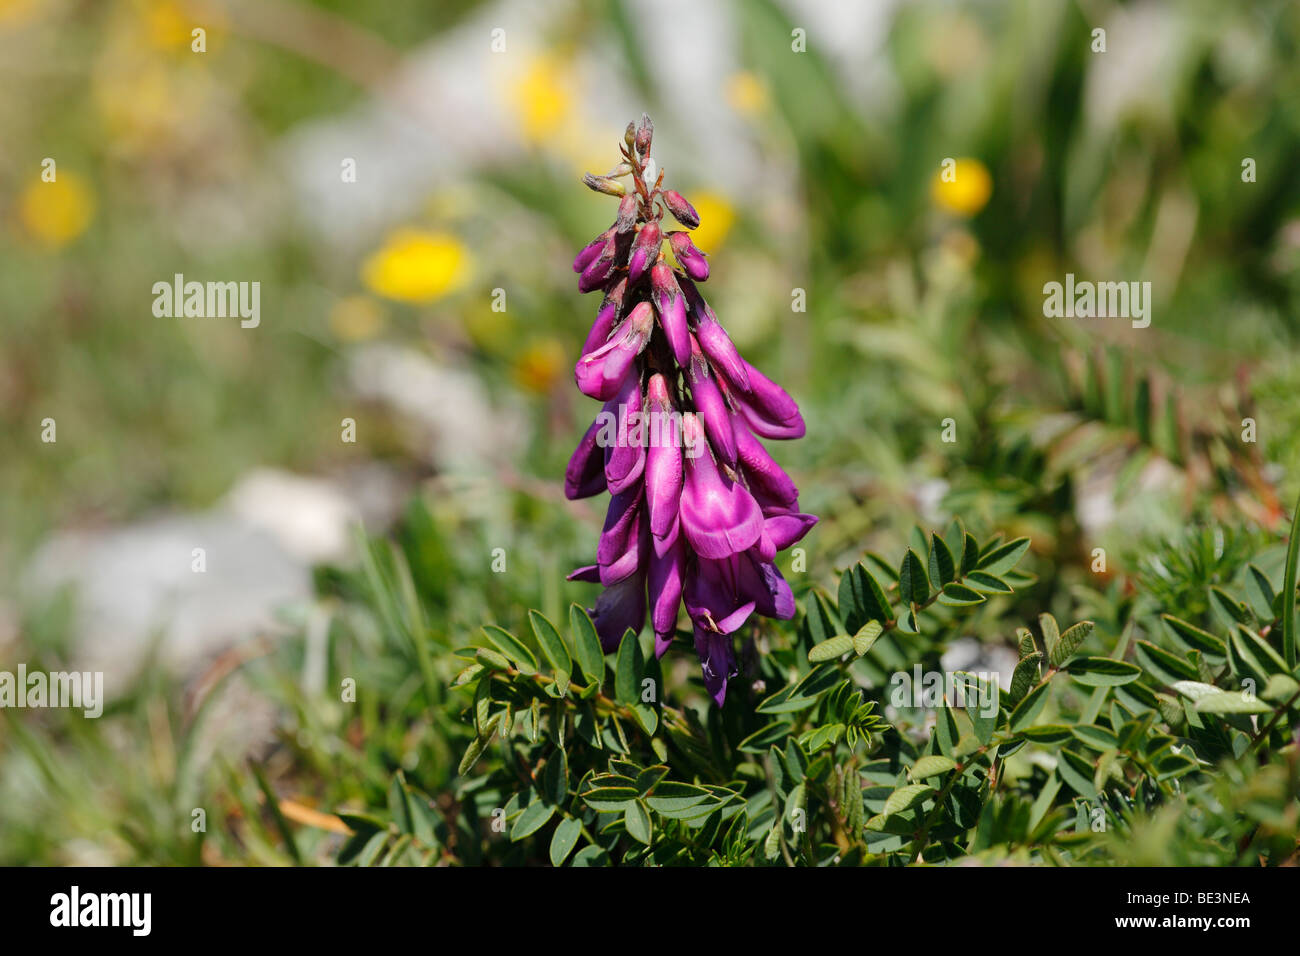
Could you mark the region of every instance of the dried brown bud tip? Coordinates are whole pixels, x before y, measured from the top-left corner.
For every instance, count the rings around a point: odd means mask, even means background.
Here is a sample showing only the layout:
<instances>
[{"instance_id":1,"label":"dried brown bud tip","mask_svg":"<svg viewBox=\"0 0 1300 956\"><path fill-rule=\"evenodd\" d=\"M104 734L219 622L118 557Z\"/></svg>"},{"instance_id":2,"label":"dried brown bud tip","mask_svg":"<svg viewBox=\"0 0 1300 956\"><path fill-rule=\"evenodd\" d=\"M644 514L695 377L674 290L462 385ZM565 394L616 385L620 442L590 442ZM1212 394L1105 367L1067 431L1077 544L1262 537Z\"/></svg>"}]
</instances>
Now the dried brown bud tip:
<instances>
[{"instance_id":1,"label":"dried brown bud tip","mask_svg":"<svg viewBox=\"0 0 1300 956\"><path fill-rule=\"evenodd\" d=\"M648 156L651 148L653 133L653 124L647 113L643 113L640 126L636 131L635 144L637 150L642 157Z\"/></svg>"},{"instance_id":2,"label":"dried brown bud tip","mask_svg":"<svg viewBox=\"0 0 1300 956\"><path fill-rule=\"evenodd\" d=\"M617 233L624 234L630 231L635 227L638 217L638 203L635 195L626 195L620 201L617 218L614 227Z\"/></svg>"},{"instance_id":3,"label":"dried brown bud tip","mask_svg":"<svg viewBox=\"0 0 1300 956\"><path fill-rule=\"evenodd\" d=\"M602 176L598 176L588 173L583 176L583 182L586 186L594 191L608 195L620 197L624 196L626 191L623 185L616 180Z\"/></svg>"}]
</instances>

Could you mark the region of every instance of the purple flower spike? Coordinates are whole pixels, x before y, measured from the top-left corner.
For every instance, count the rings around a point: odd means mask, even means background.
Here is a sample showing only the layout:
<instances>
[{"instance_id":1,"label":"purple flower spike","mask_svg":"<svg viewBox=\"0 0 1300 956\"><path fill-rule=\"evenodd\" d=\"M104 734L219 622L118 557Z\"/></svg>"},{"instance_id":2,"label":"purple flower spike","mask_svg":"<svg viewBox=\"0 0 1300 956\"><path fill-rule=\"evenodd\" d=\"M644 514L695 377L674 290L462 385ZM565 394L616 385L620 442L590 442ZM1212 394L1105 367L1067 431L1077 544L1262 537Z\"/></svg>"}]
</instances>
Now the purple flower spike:
<instances>
[{"instance_id":1,"label":"purple flower spike","mask_svg":"<svg viewBox=\"0 0 1300 956\"><path fill-rule=\"evenodd\" d=\"M759 436L774 439L790 439L802 437L805 433L806 427L797 405L786 391L745 362L750 385L748 392L738 392L733 396L750 428Z\"/></svg>"},{"instance_id":2,"label":"purple flower spike","mask_svg":"<svg viewBox=\"0 0 1300 956\"><path fill-rule=\"evenodd\" d=\"M684 230L663 231L664 209L689 230L700 225L697 212L679 193L661 188L662 175L649 179L652 124L645 116L640 125L628 124L615 176L585 178L591 189L620 198L615 224L581 251L574 263L581 291L606 290L574 374L580 390L606 404L570 458L565 477L565 495L580 499L606 489L612 493L594 564L574 570L568 579L604 586L591 612L603 649L613 652L629 630L639 634L649 613L658 657L671 647L682 605L689 616L708 694L721 707L737 670L733 636L757 616L788 620L796 613L793 593L774 563L778 552L803 538L818 518L800 511L797 487L766 451L759 438L798 438L806 427L791 396L746 363L695 284L710 277L707 259ZM666 237L680 271L660 259Z\"/></svg>"},{"instance_id":3,"label":"purple flower spike","mask_svg":"<svg viewBox=\"0 0 1300 956\"><path fill-rule=\"evenodd\" d=\"M706 281L709 275L709 268L706 255L694 245L688 233L681 231L674 231L667 234L674 254L688 276L695 281Z\"/></svg>"},{"instance_id":4,"label":"purple flower spike","mask_svg":"<svg viewBox=\"0 0 1300 956\"><path fill-rule=\"evenodd\" d=\"M763 517L759 506L747 489L720 473L710 453L705 446L703 452L687 459L686 478L680 506L682 530L695 552L703 558L720 559L746 550L757 542L763 530ZM696 415L686 413L683 417L684 439L688 447L700 447L704 444L703 429Z\"/></svg>"},{"instance_id":5,"label":"purple flower spike","mask_svg":"<svg viewBox=\"0 0 1300 956\"><path fill-rule=\"evenodd\" d=\"M690 358L691 351L685 299L681 292L672 269L665 262L659 262L651 270L651 288L660 323L677 364L685 368Z\"/></svg>"},{"instance_id":6,"label":"purple flower spike","mask_svg":"<svg viewBox=\"0 0 1300 956\"><path fill-rule=\"evenodd\" d=\"M679 503L683 481L680 415L675 411L664 377L659 373L651 377L648 388L648 407L652 416L644 474L649 521L655 552L661 555L676 541L679 529Z\"/></svg>"},{"instance_id":7,"label":"purple flower spike","mask_svg":"<svg viewBox=\"0 0 1300 956\"><path fill-rule=\"evenodd\" d=\"M662 234L659 224L653 220L643 226L632 243L628 269L628 281L635 284L657 261L662 243Z\"/></svg>"},{"instance_id":8,"label":"purple flower spike","mask_svg":"<svg viewBox=\"0 0 1300 956\"><path fill-rule=\"evenodd\" d=\"M623 386L625 379L632 373L635 360L648 342L653 326L653 313L648 303L640 303L627 318L620 330L615 331L607 343L580 359L575 368L575 379L580 390L590 397L603 401L613 398Z\"/></svg>"}]
</instances>

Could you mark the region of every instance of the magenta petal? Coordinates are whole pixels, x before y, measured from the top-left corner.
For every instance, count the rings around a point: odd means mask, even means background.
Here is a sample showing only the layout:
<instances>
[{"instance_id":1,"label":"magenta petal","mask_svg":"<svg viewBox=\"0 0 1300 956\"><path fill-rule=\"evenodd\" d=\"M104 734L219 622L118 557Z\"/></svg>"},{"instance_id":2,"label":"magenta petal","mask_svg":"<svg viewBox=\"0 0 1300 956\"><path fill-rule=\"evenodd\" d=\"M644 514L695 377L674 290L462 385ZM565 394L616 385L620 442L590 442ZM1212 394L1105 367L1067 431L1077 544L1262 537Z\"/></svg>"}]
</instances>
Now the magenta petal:
<instances>
[{"instance_id":1,"label":"magenta petal","mask_svg":"<svg viewBox=\"0 0 1300 956\"><path fill-rule=\"evenodd\" d=\"M741 592L739 576L739 561L749 559L742 555L715 561L704 559L697 560L694 572L688 578L682 593L687 609L695 625L724 633L731 633L740 628L755 609L756 603L752 596Z\"/></svg>"},{"instance_id":2,"label":"magenta petal","mask_svg":"<svg viewBox=\"0 0 1300 956\"><path fill-rule=\"evenodd\" d=\"M593 583L599 583L600 581L598 565L589 565L575 569L566 576L566 580L571 581L579 581Z\"/></svg>"},{"instance_id":3,"label":"magenta petal","mask_svg":"<svg viewBox=\"0 0 1300 956\"><path fill-rule=\"evenodd\" d=\"M756 561L751 554L738 557L738 570L739 584L742 594L753 598L757 612L768 617L785 620L793 619L795 612L795 603L791 588L773 563Z\"/></svg>"},{"instance_id":4,"label":"magenta petal","mask_svg":"<svg viewBox=\"0 0 1300 956\"><path fill-rule=\"evenodd\" d=\"M708 365L697 347L693 354L689 374L692 397L712 445L722 461L728 464L735 464L737 455L736 439L733 433L731 413L721 392L708 370Z\"/></svg>"},{"instance_id":5,"label":"magenta petal","mask_svg":"<svg viewBox=\"0 0 1300 956\"><path fill-rule=\"evenodd\" d=\"M763 437L778 439L798 438L805 434L805 425L796 403L782 388L764 376L751 365L745 363L750 385L748 392L738 392L733 397L750 427L757 434Z\"/></svg>"},{"instance_id":6,"label":"magenta petal","mask_svg":"<svg viewBox=\"0 0 1300 956\"><path fill-rule=\"evenodd\" d=\"M803 538L810 529L817 523L818 519L815 515L799 513L769 515L765 520L766 534L770 536L776 551L784 550Z\"/></svg>"},{"instance_id":7,"label":"magenta petal","mask_svg":"<svg viewBox=\"0 0 1300 956\"><path fill-rule=\"evenodd\" d=\"M749 389L749 379L745 361L740 356L738 351L721 325L716 321L696 312L696 336L702 350L712 364L728 381L734 388L743 391Z\"/></svg>"},{"instance_id":8,"label":"magenta petal","mask_svg":"<svg viewBox=\"0 0 1300 956\"><path fill-rule=\"evenodd\" d=\"M653 326L652 311L648 303L640 303L605 344L581 358L575 367L575 379L580 390L590 397L603 401L613 398L624 386L628 377L633 374L636 356L644 349Z\"/></svg>"},{"instance_id":9,"label":"magenta petal","mask_svg":"<svg viewBox=\"0 0 1300 956\"><path fill-rule=\"evenodd\" d=\"M607 404L606 409L612 412L616 426L613 441L604 447L604 475L611 494L621 493L640 480L646 462L640 388L637 376L629 375L618 395Z\"/></svg>"},{"instance_id":10,"label":"magenta petal","mask_svg":"<svg viewBox=\"0 0 1300 956\"><path fill-rule=\"evenodd\" d=\"M670 645L675 631L678 612L681 602L685 569L685 548L679 538L664 555L652 555L649 562L648 579L651 620L656 636L656 656L661 658Z\"/></svg>"},{"instance_id":11,"label":"magenta petal","mask_svg":"<svg viewBox=\"0 0 1300 956\"><path fill-rule=\"evenodd\" d=\"M753 494L763 507L792 512L798 505L798 490L788 475L771 457L761 443L750 431L746 423L737 416L732 416L733 432L736 438L739 464Z\"/></svg>"},{"instance_id":12,"label":"magenta petal","mask_svg":"<svg viewBox=\"0 0 1300 956\"><path fill-rule=\"evenodd\" d=\"M640 531L642 513L643 487L639 484L632 488L611 498L603 530L598 543L597 554L601 582L607 586L637 571L642 570Z\"/></svg>"},{"instance_id":13,"label":"magenta petal","mask_svg":"<svg viewBox=\"0 0 1300 956\"><path fill-rule=\"evenodd\" d=\"M612 230L607 230L582 249L574 261L572 270L576 273L583 273L588 267L600 254L607 244L612 234Z\"/></svg>"},{"instance_id":14,"label":"magenta petal","mask_svg":"<svg viewBox=\"0 0 1300 956\"><path fill-rule=\"evenodd\" d=\"M685 367L690 359L690 341L685 299L681 292L671 267L660 261L651 270L652 291L661 326L678 365Z\"/></svg>"},{"instance_id":15,"label":"magenta petal","mask_svg":"<svg viewBox=\"0 0 1300 956\"><path fill-rule=\"evenodd\" d=\"M678 524L679 505L683 481L683 471L681 449L675 446L666 447L652 443L647 450L645 469L645 480L650 530L657 542L666 541Z\"/></svg>"},{"instance_id":16,"label":"magenta petal","mask_svg":"<svg viewBox=\"0 0 1300 956\"><path fill-rule=\"evenodd\" d=\"M643 225L632 244L628 267L628 283L636 283L656 261L659 255L662 239L661 230L657 222L651 221Z\"/></svg>"},{"instance_id":17,"label":"magenta petal","mask_svg":"<svg viewBox=\"0 0 1300 956\"><path fill-rule=\"evenodd\" d=\"M606 343L617 322L619 309L618 304L606 301L599 310L583 346L582 355L594 352Z\"/></svg>"},{"instance_id":18,"label":"magenta petal","mask_svg":"<svg viewBox=\"0 0 1300 956\"><path fill-rule=\"evenodd\" d=\"M568 499L575 500L597 494L606 489L606 482L602 455L597 443L597 437L601 424L599 416L590 426L572 455L566 469L565 482L565 494Z\"/></svg>"},{"instance_id":19,"label":"magenta petal","mask_svg":"<svg viewBox=\"0 0 1300 956\"><path fill-rule=\"evenodd\" d=\"M706 448L693 459L688 458L685 485L681 500L680 511L683 531L692 547L702 558L719 559L745 551L757 542L763 530L763 520L760 508L748 490L721 474ZM691 422L686 438L689 444L699 440L690 431L701 431L695 415L685 415L684 423Z\"/></svg>"}]
</instances>

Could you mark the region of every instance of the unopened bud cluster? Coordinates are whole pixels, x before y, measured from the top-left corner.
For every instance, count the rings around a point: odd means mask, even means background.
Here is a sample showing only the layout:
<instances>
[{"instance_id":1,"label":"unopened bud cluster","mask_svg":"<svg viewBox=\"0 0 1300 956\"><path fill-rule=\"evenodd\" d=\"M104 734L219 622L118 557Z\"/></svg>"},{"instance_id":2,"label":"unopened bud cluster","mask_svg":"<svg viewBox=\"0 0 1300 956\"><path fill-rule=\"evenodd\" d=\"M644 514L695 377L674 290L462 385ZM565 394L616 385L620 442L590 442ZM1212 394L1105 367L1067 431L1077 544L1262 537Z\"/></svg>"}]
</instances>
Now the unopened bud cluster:
<instances>
[{"instance_id":1,"label":"unopened bud cluster","mask_svg":"<svg viewBox=\"0 0 1300 956\"><path fill-rule=\"evenodd\" d=\"M732 636L754 613L789 620L796 610L791 589L774 564L775 554L801 539L818 519L799 511L797 488L758 440L801 438L805 425L792 397L743 359L697 287L709 277L709 261L688 235L701 222L693 206L677 192L662 188L663 172L646 182L654 127L647 116L627 126L620 164L606 176L587 175L583 181L596 192L620 198L615 222L580 252L574 262L581 292L603 291L604 296L574 373L581 392L606 404L572 456L566 474L566 495L573 500L607 491L612 495L594 564L574 571L569 578L600 582L605 588L591 612L604 648L613 651L629 628L639 634L649 613L660 657L670 646L683 599L693 625L695 645L709 693L720 706L737 667ZM642 429L625 418L678 422L677 428ZM686 229L663 231L665 212ZM618 429L600 428L614 415ZM601 441L606 430L618 437Z\"/></svg>"}]
</instances>

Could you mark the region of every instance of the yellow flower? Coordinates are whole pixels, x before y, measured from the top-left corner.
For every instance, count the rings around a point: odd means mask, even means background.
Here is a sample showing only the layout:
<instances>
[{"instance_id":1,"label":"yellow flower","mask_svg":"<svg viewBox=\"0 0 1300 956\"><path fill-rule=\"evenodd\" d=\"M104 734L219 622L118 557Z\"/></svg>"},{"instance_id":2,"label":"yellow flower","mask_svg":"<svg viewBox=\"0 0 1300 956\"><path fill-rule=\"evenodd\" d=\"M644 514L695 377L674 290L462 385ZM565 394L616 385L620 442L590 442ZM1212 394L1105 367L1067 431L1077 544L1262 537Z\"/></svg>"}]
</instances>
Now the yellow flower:
<instances>
[{"instance_id":1,"label":"yellow flower","mask_svg":"<svg viewBox=\"0 0 1300 956\"><path fill-rule=\"evenodd\" d=\"M153 0L143 13L148 40L151 45L159 49L190 48L192 40L191 28L204 24L193 23L191 17L187 17L173 0Z\"/></svg>"},{"instance_id":2,"label":"yellow flower","mask_svg":"<svg viewBox=\"0 0 1300 956\"><path fill-rule=\"evenodd\" d=\"M767 87L757 75L749 71L738 71L730 76L727 81L725 91L726 100L734 111L743 115L752 116L760 112L766 107L768 99Z\"/></svg>"},{"instance_id":3,"label":"yellow flower","mask_svg":"<svg viewBox=\"0 0 1300 956\"><path fill-rule=\"evenodd\" d=\"M932 197L936 204L946 210L961 216L973 216L985 206L992 192L991 177L986 167L977 159L963 158L956 160L951 166L943 165L935 175L931 184Z\"/></svg>"},{"instance_id":4,"label":"yellow flower","mask_svg":"<svg viewBox=\"0 0 1300 956\"><path fill-rule=\"evenodd\" d=\"M366 340L374 337L385 325L385 312L378 302L368 297L358 295L341 298L333 307L330 314L330 325L336 336L344 341L353 342Z\"/></svg>"},{"instance_id":5,"label":"yellow flower","mask_svg":"<svg viewBox=\"0 0 1300 956\"><path fill-rule=\"evenodd\" d=\"M722 246L732 227L735 217L735 211L725 198L715 193L706 191L685 196L696 210L701 224L691 232L691 237L696 246L706 253L712 253Z\"/></svg>"},{"instance_id":6,"label":"yellow flower","mask_svg":"<svg viewBox=\"0 0 1300 956\"><path fill-rule=\"evenodd\" d=\"M371 291L386 298L411 303L425 303L433 301L460 287L466 281L470 268L470 253L457 238L448 234L414 229L401 229L390 236L383 246L368 258L362 267L362 280Z\"/></svg>"},{"instance_id":7,"label":"yellow flower","mask_svg":"<svg viewBox=\"0 0 1300 956\"><path fill-rule=\"evenodd\" d=\"M531 344L518 359L514 368L514 377L521 386L536 393L544 393L550 390L565 374L570 369L563 345L555 339L545 339Z\"/></svg>"},{"instance_id":8,"label":"yellow flower","mask_svg":"<svg viewBox=\"0 0 1300 956\"><path fill-rule=\"evenodd\" d=\"M95 197L88 183L78 175L64 170L58 170L54 182L46 182L38 177L25 188L19 200L19 218L29 235L50 247L59 248L74 240L86 230L93 218L95 207Z\"/></svg>"},{"instance_id":9,"label":"yellow flower","mask_svg":"<svg viewBox=\"0 0 1300 956\"><path fill-rule=\"evenodd\" d=\"M36 0L0 0L0 26L19 25L27 21L36 10L37 6Z\"/></svg>"},{"instance_id":10,"label":"yellow flower","mask_svg":"<svg viewBox=\"0 0 1300 956\"><path fill-rule=\"evenodd\" d=\"M568 69L555 56L543 55L534 58L513 85L510 99L520 120L522 133L527 142L536 143L553 136L569 116L572 108L571 77Z\"/></svg>"}]
</instances>

